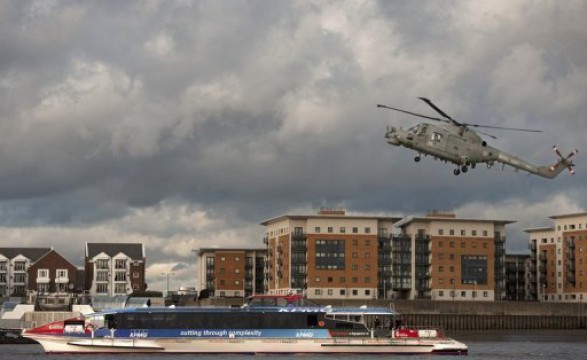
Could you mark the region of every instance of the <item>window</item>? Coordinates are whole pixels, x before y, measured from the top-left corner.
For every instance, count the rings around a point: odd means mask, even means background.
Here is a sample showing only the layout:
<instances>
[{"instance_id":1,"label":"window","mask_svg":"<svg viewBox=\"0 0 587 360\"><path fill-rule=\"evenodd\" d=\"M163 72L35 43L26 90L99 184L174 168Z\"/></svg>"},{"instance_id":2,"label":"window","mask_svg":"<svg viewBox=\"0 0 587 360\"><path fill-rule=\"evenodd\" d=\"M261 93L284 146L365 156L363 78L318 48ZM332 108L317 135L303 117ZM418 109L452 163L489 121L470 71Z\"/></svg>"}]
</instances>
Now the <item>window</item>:
<instances>
[{"instance_id":1,"label":"window","mask_svg":"<svg viewBox=\"0 0 587 360\"><path fill-rule=\"evenodd\" d=\"M472 236L477 236L477 230L472 230Z\"/></svg>"},{"instance_id":2,"label":"window","mask_svg":"<svg viewBox=\"0 0 587 360\"><path fill-rule=\"evenodd\" d=\"M118 269L126 269L126 260L124 259L116 259L115 262L115 268Z\"/></svg>"},{"instance_id":3,"label":"window","mask_svg":"<svg viewBox=\"0 0 587 360\"><path fill-rule=\"evenodd\" d=\"M117 271L115 274L115 281L118 282L125 282L126 280L126 272L124 271Z\"/></svg>"},{"instance_id":4,"label":"window","mask_svg":"<svg viewBox=\"0 0 587 360\"><path fill-rule=\"evenodd\" d=\"M333 289L328 289L327 292L328 295L333 295Z\"/></svg>"},{"instance_id":5,"label":"window","mask_svg":"<svg viewBox=\"0 0 587 360\"><path fill-rule=\"evenodd\" d=\"M101 282L107 282L108 280L108 272L104 271L98 271L96 274L96 281Z\"/></svg>"},{"instance_id":6,"label":"window","mask_svg":"<svg viewBox=\"0 0 587 360\"><path fill-rule=\"evenodd\" d=\"M352 277L352 283L358 283L358 278L356 277Z\"/></svg>"},{"instance_id":7,"label":"window","mask_svg":"<svg viewBox=\"0 0 587 360\"><path fill-rule=\"evenodd\" d=\"M56 278L58 279L67 278L68 276L68 270L66 269L57 269L56 274Z\"/></svg>"},{"instance_id":8,"label":"window","mask_svg":"<svg viewBox=\"0 0 587 360\"><path fill-rule=\"evenodd\" d=\"M352 254L352 258L358 258L358 253L357 252L353 252Z\"/></svg>"},{"instance_id":9,"label":"window","mask_svg":"<svg viewBox=\"0 0 587 360\"><path fill-rule=\"evenodd\" d=\"M0 264L0 271L6 271L7 267L7 262L5 261L1 261Z\"/></svg>"},{"instance_id":10,"label":"window","mask_svg":"<svg viewBox=\"0 0 587 360\"><path fill-rule=\"evenodd\" d=\"M370 253L369 252L365 252L364 255L365 258L370 258Z\"/></svg>"},{"instance_id":11,"label":"window","mask_svg":"<svg viewBox=\"0 0 587 360\"><path fill-rule=\"evenodd\" d=\"M315 233L320 233L320 227L315 227Z\"/></svg>"},{"instance_id":12,"label":"window","mask_svg":"<svg viewBox=\"0 0 587 360\"><path fill-rule=\"evenodd\" d=\"M440 290L439 293L439 297L444 297L444 291Z\"/></svg>"},{"instance_id":13,"label":"window","mask_svg":"<svg viewBox=\"0 0 587 360\"><path fill-rule=\"evenodd\" d=\"M219 285L221 286L225 286L225 281L226 280L222 279L220 280L219 281Z\"/></svg>"},{"instance_id":14,"label":"window","mask_svg":"<svg viewBox=\"0 0 587 360\"><path fill-rule=\"evenodd\" d=\"M438 229L438 235L443 236L444 234L444 230L442 229Z\"/></svg>"},{"instance_id":15,"label":"window","mask_svg":"<svg viewBox=\"0 0 587 360\"><path fill-rule=\"evenodd\" d=\"M369 269L370 271L370 265L369 264L365 264L364 267L364 269L368 271Z\"/></svg>"},{"instance_id":16,"label":"window","mask_svg":"<svg viewBox=\"0 0 587 360\"><path fill-rule=\"evenodd\" d=\"M25 271L26 267L26 263L23 261L18 261L14 263L14 271Z\"/></svg>"},{"instance_id":17,"label":"window","mask_svg":"<svg viewBox=\"0 0 587 360\"><path fill-rule=\"evenodd\" d=\"M340 289L339 293L341 294L339 295L345 295L346 293L345 289Z\"/></svg>"},{"instance_id":18,"label":"window","mask_svg":"<svg viewBox=\"0 0 587 360\"><path fill-rule=\"evenodd\" d=\"M241 260L240 259L239 257L235 257L235 261L237 262Z\"/></svg>"},{"instance_id":19,"label":"window","mask_svg":"<svg viewBox=\"0 0 587 360\"><path fill-rule=\"evenodd\" d=\"M340 277L339 280L340 283L345 283L346 282L346 278L344 277Z\"/></svg>"},{"instance_id":20,"label":"window","mask_svg":"<svg viewBox=\"0 0 587 360\"><path fill-rule=\"evenodd\" d=\"M115 293L118 294L125 294L126 292L126 284L122 283L124 284L115 284Z\"/></svg>"},{"instance_id":21,"label":"window","mask_svg":"<svg viewBox=\"0 0 587 360\"><path fill-rule=\"evenodd\" d=\"M240 285L240 281L239 280L235 280L234 283L236 285Z\"/></svg>"},{"instance_id":22,"label":"window","mask_svg":"<svg viewBox=\"0 0 587 360\"><path fill-rule=\"evenodd\" d=\"M48 293L49 291L49 283L40 283L38 284L37 285L37 291L40 293Z\"/></svg>"},{"instance_id":23,"label":"window","mask_svg":"<svg viewBox=\"0 0 587 360\"><path fill-rule=\"evenodd\" d=\"M333 282L333 278L332 277L328 277L327 280L328 283L332 283Z\"/></svg>"},{"instance_id":24,"label":"window","mask_svg":"<svg viewBox=\"0 0 587 360\"><path fill-rule=\"evenodd\" d=\"M440 248L443 247L443 243L441 240L438 244L439 249Z\"/></svg>"},{"instance_id":25,"label":"window","mask_svg":"<svg viewBox=\"0 0 587 360\"><path fill-rule=\"evenodd\" d=\"M487 230L483 230L482 232L482 236L485 237L489 236L488 235L488 231Z\"/></svg>"},{"instance_id":26,"label":"window","mask_svg":"<svg viewBox=\"0 0 587 360\"><path fill-rule=\"evenodd\" d=\"M340 233L345 233L346 231L345 227L340 227Z\"/></svg>"},{"instance_id":27,"label":"window","mask_svg":"<svg viewBox=\"0 0 587 360\"><path fill-rule=\"evenodd\" d=\"M352 232L356 234L357 232L358 234L358 227L353 227L352 230Z\"/></svg>"},{"instance_id":28,"label":"window","mask_svg":"<svg viewBox=\"0 0 587 360\"><path fill-rule=\"evenodd\" d=\"M449 229L449 235L453 236L455 233L454 229Z\"/></svg>"},{"instance_id":29,"label":"window","mask_svg":"<svg viewBox=\"0 0 587 360\"><path fill-rule=\"evenodd\" d=\"M371 282L371 278L369 277L365 277L364 280L365 283L370 283Z\"/></svg>"},{"instance_id":30,"label":"window","mask_svg":"<svg viewBox=\"0 0 587 360\"><path fill-rule=\"evenodd\" d=\"M97 260L96 261L96 269L108 269L109 267L108 263L108 259L99 259Z\"/></svg>"},{"instance_id":31,"label":"window","mask_svg":"<svg viewBox=\"0 0 587 360\"><path fill-rule=\"evenodd\" d=\"M135 279L139 278L139 274L140 276L139 272L133 272L133 274L132 274Z\"/></svg>"},{"instance_id":32,"label":"window","mask_svg":"<svg viewBox=\"0 0 587 360\"><path fill-rule=\"evenodd\" d=\"M38 272L37 277L40 278L48 278L49 276L49 270L47 269L38 269Z\"/></svg>"},{"instance_id":33,"label":"window","mask_svg":"<svg viewBox=\"0 0 587 360\"><path fill-rule=\"evenodd\" d=\"M226 259L223 255L220 260L223 261L227 260Z\"/></svg>"},{"instance_id":34,"label":"window","mask_svg":"<svg viewBox=\"0 0 587 360\"><path fill-rule=\"evenodd\" d=\"M370 234L370 227L365 227L365 232L366 234Z\"/></svg>"},{"instance_id":35,"label":"window","mask_svg":"<svg viewBox=\"0 0 587 360\"><path fill-rule=\"evenodd\" d=\"M345 244L344 240L317 240L316 242L315 265L317 270L344 270L345 266Z\"/></svg>"},{"instance_id":36,"label":"window","mask_svg":"<svg viewBox=\"0 0 587 360\"><path fill-rule=\"evenodd\" d=\"M352 291L352 295L356 296L357 294L358 296L358 290L354 289Z\"/></svg>"},{"instance_id":37,"label":"window","mask_svg":"<svg viewBox=\"0 0 587 360\"><path fill-rule=\"evenodd\" d=\"M328 227L327 229L328 233L333 233L333 227Z\"/></svg>"},{"instance_id":38,"label":"window","mask_svg":"<svg viewBox=\"0 0 587 360\"><path fill-rule=\"evenodd\" d=\"M315 282L320 282L320 277L318 276L315 277Z\"/></svg>"},{"instance_id":39,"label":"window","mask_svg":"<svg viewBox=\"0 0 587 360\"><path fill-rule=\"evenodd\" d=\"M352 270L358 270L358 265L356 264L352 264Z\"/></svg>"},{"instance_id":40,"label":"window","mask_svg":"<svg viewBox=\"0 0 587 360\"><path fill-rule=\"evenodd\" d=\"M240 273L240 269L236 268L235 271L236 274Z\"/></svg>"},{"instance_id":41,"label":"window","mask_svg":"<svg viewBox=\"0 0 587 360\"><path fill-rule=\"evenodd\" d=\"M321 295L321 289L315 289L315 295Z\"/></svg>"},{"instance_id":42,"label":"window","mask_svg":"<svg viewBox=\"0 0 587 360\"><path fill-rule=\"evenodd\" d=\"M14 282L17 283L25 283L26 281L26 274L24 273L18 273L14 274Z\"/></svg>"},{"instance_id":43,"label":"window","mask_svg":"<svg viewBox=\"0 0 587 360\"><path fill-rule=\"evenodd\" d=\"M370 290L368 289L365 290L365 295L368 296L370 295Z\"/></svg>"},{"instance_id":44,"label":"window","mask_svg":"<svg viewBox=\"0 0 587 360\"><path fill-rule=\"evenodd\" d=\"M96 293L100 294L104 294L108 293L108 284L106 283L98 283L96 287Z\"/></svg>"},{"instance_id":45,"label":"window","mask_svg":"<svg viewBox=\"0 0 587 360\"><path fill-rule=\"evenodd\" d=\"M466 230L461 230L460 234L462 235L460 236L466 236Z\"/></svg>"}]
</instances>

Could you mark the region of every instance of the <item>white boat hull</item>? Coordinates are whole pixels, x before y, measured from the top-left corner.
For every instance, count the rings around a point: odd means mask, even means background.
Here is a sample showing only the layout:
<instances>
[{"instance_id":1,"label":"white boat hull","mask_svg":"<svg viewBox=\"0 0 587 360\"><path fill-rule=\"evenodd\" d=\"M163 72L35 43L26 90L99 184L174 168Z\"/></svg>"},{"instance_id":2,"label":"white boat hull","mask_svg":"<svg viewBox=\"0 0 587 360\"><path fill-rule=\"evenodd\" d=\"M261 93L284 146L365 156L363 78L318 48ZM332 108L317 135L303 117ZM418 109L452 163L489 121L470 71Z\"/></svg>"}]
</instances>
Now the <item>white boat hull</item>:
<instances>
[{"instance_id":1,"label":"white boat hull","mask_svg":"<svg viewBox=\"0 0 587 360\"><path fill-rule=\"evenodd\" d=\"M150 339L136 338L92 338L55 336L47 335L29 336L40 343L47 353L147 353L151 352L172 353L249 353L253 354L262 353L376 353L399 354L443 353L456 354L467 354L467 346L450 338L424 339L367 339L345 338L311 339L286 338L282 339L220 338L154 338Z\"/></svg>"}]
</instances>

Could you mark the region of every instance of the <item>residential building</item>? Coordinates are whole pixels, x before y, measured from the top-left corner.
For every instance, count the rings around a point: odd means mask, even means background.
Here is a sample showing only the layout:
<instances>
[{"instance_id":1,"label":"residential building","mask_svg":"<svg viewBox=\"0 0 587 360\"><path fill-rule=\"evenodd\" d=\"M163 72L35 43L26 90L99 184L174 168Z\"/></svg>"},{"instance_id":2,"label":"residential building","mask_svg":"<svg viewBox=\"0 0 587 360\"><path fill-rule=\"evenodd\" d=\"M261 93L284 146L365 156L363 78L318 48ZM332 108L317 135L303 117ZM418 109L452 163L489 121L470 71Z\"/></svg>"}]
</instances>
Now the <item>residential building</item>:
<instances>
[{"instance_id":1,"label":"residential building","mask_svg":"<svg viewBox=\"0 0 587 360\"><path fill-rule=\"evenodd\" d=\"M400 228L400 234L392 238L392 285L393 297L403 299L466 300L492 301L504 299L506 294L505 281L505 225L514 222L506 220L464 219L458 218L453 212L430 212L426 217L408 217L395 224Z\"/></svg>"},{"instance_id":2,"label":"residential building","mask_svg":"<svg viewBox=\"0 0 587 360\"><path fill-rule=\"evenodd\" d=\"M96 295L103 296L128 295L134 292L138 292L145 291L147 287L145 280L145 266L146 259L144 245L139 243L86 243L85 256L85 271L86 277L85 288L92 296Z\"/></svg>"},{"instance_id":3,"label":"residential building","mask_svg":"<svg viewBox=\"0 0 587 360\"><path fill-rule=\"evenodd\" d=\"M529 234L529 245L531 252L531 259L532 265L529 277L531 283L530 287L537 300L544 302L587 302L587 212L580 212L549 216L554 222L554 226L531 228L524 231Z\"/></svg>"},{"instance_id":4,"label":"residential building","mask_svg":"<svg viewBox=\"0 0 587 360\"><path fill-rule=\"evenodd\" d=\"M198 250L199 272L199 288L208 290L209 296L218 297L247 297L254 294L261 294L265 292L264 276L264 272L267 253L266 249L226 248L203 248Z\"/></svg>"},{"instance_id":5,"label":"residential building","mask_svg":"<svg viewBox=\"0 0 587 360\"><path fill-rule=\"evenodd\" d=\"M309 299L370 299L378 297L385 297L390 284L387 280L391 273L391 260L390 255L392 227L400 218L381 216L359 216L347 215L345 209L330 209L322 208L317 214L303 215L284 215L264 221L260 224L266 227L264 241L267 247L266 283L268 291L274 293L287 292L292 289L303 290Z\"/></svg>"},{"instance_id":6,"label":"residential building","mask_svg":"<svg viewBox=\"0 0 587 360\"><path fill-rule=\"evenodd\" d=\"M0 296L4 297L11 296L25 296L26 292L29 287L29 279L28 270L33 263L52 250L49 248L23 248L13 247L11 248L0 248Z\"/></svg>"},{"instance_id":7,"label":"residential building","mask_svg":"<svg viewBox=\"0 0 587 360\"><path fill-rule=\"evenodd\" d=\"M71 293L83 291L83 287L78 287L78 269L55 250L51 249L31 264L27 271L29 280L27 290L35 292L39 294L45 294L59 292L63 293L66 292Z\"/></svg>"}]
</instances>

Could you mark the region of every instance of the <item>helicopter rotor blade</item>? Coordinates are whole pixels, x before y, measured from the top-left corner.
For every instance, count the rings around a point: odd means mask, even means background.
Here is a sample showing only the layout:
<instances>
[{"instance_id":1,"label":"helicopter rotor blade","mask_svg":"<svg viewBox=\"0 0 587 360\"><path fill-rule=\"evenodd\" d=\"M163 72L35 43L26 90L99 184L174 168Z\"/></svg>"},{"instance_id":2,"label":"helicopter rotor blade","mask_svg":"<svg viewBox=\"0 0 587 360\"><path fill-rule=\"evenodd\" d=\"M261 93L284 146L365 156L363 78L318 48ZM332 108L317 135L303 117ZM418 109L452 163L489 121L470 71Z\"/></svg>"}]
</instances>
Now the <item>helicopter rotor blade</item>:
<instances>
[{"instance_id":1,"label":"helicopter rotor blade","mask_svg":"<svg viewBox=\"0 0 587 360\"><path fill-rule=\"evenodd\" d=\"M456 125L460 126L465 125L458 122L439 108L430 100L428 98L422 97L420 97L418 98L426 103L442 116L446 118Z\"/></svg>"},{"instance_id":2,"label":"helicopter rotor blade","mask_svg":"<svg viewBox=\"0 0 587 360\"><path fill-rule=\"evenodd\" d=\"M378 108L384 108L408 114L413 116L420 117L432 120L444 122L449 122L448 120L424 115L417 113L404 110L380 104L376 104Z\"/></svg>"},{"instance_id":3,"label":"helicopter rotor blade","mask_svg":"<svg viewBox=\"0 0 587 360\"><path fill-rule=\"evenodd\" d=\"M518 128L509 127L495 126L486 125L472 124L465 123L461 125L463 125L468 127L485 128L495 129L502 130L518 131L527 132L531 132L540 133L543 131L541 130L532 129Z\"/></svg>"},{"instance_id":4,"label":"helicopter rotor blade","mask_svg":"<svg viewBox=\"0 0 587 360\"><path fill-rule=\"evenodd\" d=\"M498 139L497 137L491 134L484 132L480 131L476 131L479 133L487 136L495 140Z\"/></svg>"}]
</instances>

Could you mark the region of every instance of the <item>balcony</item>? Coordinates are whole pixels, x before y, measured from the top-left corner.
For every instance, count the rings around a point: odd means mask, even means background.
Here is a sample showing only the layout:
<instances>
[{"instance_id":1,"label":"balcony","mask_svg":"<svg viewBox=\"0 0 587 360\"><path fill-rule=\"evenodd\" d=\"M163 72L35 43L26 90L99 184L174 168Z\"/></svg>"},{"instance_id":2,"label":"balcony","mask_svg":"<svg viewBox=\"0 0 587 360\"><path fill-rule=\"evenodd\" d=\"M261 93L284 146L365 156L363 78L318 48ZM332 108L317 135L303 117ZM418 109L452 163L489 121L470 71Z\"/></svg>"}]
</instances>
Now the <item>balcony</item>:
<instances>
[{"instance_id":1,"label":"balcony","mask_svg":"<svg viewBox=\"0 0 587 360\"><path fill-rule=\"evenodd\" d=\"M378 265L381 266L388 266L392 264L392 259L388 257L378 257L377 262Z\"/></svg>"},{"instance_id":2,"label":"balcony","mask_svg":"<svg viewBox=\"0 0 587 360\"><path fill-rule=\"evenodd\" d=\"M392 276L392 271L390 270L379 270L377 274L378 274L379 277L388 277Z\"/></svg>"},{"instance_id":3,"label":"balcony","mask_svg":"<svg viewBox=\"0 0 587 360\"><path fill-rule=\"evenodd\" d=\"M307 250L307 247L305 243L303 244L299 244L293 243L291 247L291 251L294 252L304 252L304 254Z\"/></svg>"},{"instance_id":4,"label":"balcony","mask_svg":"<svg viewBox=\"0 0 587 360\"><path fill-rule=\"evenodd\" d=\"M299 240L304 240L304 242L307 238L307 234L303 232L292 232L291 235L292 240L294 241Z\"/></svg>"}]
</instances>

